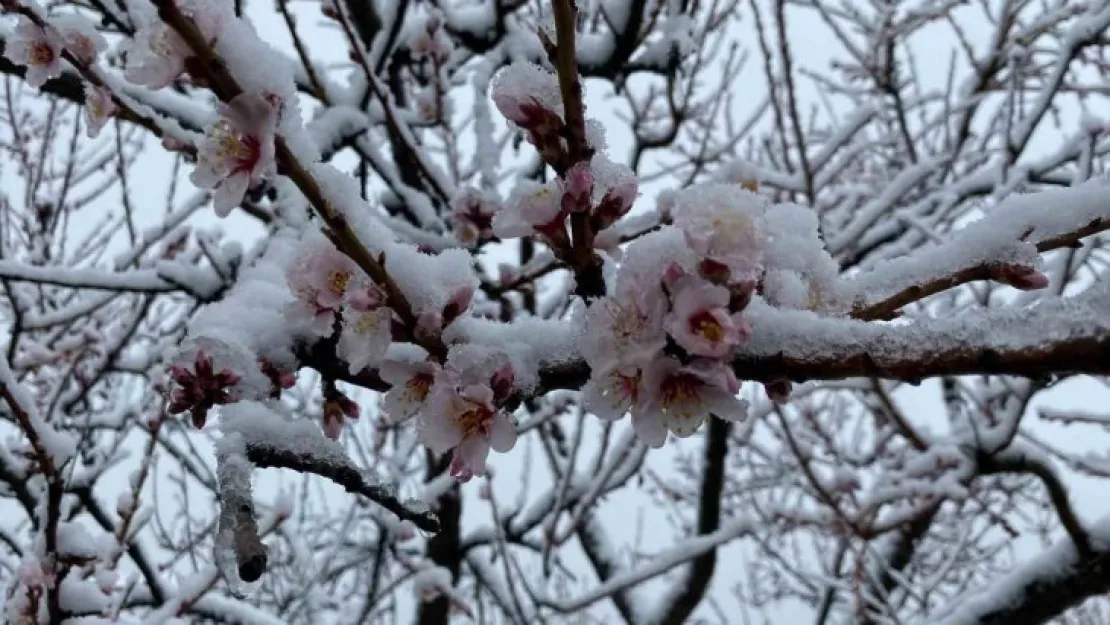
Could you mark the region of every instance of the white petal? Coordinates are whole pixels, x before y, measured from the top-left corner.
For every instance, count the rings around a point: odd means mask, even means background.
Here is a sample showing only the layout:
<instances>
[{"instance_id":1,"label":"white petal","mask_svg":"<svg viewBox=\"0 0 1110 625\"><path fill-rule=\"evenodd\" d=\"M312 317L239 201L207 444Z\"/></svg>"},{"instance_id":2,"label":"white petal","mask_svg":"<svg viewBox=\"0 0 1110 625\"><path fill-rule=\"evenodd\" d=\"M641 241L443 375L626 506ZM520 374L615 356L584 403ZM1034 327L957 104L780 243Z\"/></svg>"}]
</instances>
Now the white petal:
<instances>
[{"instance_id":1,"label":"white petal","mask_svg":"<svg viewBox=\"0 0 1110 625\"><path fill-rule=\"evenodd\" d=\"M494 416L489 437L489 443L492 449L500 453L505 453L511 450L515 446L517 439L517 433L515 427L509 418L501 412Z\"/></svg>"},{"instance_id":2,"label":"white petal","mask_svg":"<svg viewBox=\"0 0 1110 625\"><path fill-rule=\"evenodd\" d=\"M488 457L490 449L489 443L485 438L479 437L471 437L462 441L455 449L455 457L459 459L474 475L482 475L486 469L486 461Z\"/></svg>"},{"instance_id":3,"label":"white petal","mask_svg":"<svg viewBox=\"0 0 1110 625\"><path fill-rule=\"evenodd\" d=\"M675 406L663 413L662 420L665 426L678 437L685 438L694 434L705 420L706 412L693 406Z\"/></svg>"},{"instance_id":4,"label":"white petal","mask_svg":"<svg viewBox=\"0 0 1110 625\"><path fill-rule=\"evenodd\" d=\"M249 184L249 176L245 173L236 173L223 181L216 190L213 200L213 207L218 216L225 217L242 202Z\"/></svg>"},{"instance_id":5,"label":"white petal","mask_svg":"<svg viewBox=\"0 0 1110 625\"><path fill-rule=\"evenodd\" d=\"M631 401L623 397L611 376L606 375L600 379L592 379L583 387L582 392L586 409L599 418L611 421L619 420L627 413L631 406Z\"/></svg>"},{"instance_id":6,"label":"white petal","mask_svg":"<svg viewBox=\"0 0 1110 625\"><path fill-rule=\"evenodd\" d=\"M635 407L632 411L632 424L637 437L647 445L657 448L662 447L667 437L667 430L663 423L662 415L658 410L658 405L649 404L642 407Z\"/></svg>"},{"instance_id":7,"label":"white petal","mask_svg":"<svg viewBox=\"0 0 1110 625\"><path fill-rule=\"evenodd\" d=\"M748 402L719 389L706 389L706 400L710 411L715 415L723 420L735 422L744 420L747 416L748 412Z\"/></svg>"},{"instance_id":8,"label":"white petal","mask_svg":"<svg viewBox=\"0 0 1110 625\"><path fill-rule=\"evenodd\" d=\"M462 432L454 421L445 415L435 415L427 416L422 414L419 422L418 433L422 443L434 453L441 454L460 444L462 440Z\"/></svg>"}]
</instances>

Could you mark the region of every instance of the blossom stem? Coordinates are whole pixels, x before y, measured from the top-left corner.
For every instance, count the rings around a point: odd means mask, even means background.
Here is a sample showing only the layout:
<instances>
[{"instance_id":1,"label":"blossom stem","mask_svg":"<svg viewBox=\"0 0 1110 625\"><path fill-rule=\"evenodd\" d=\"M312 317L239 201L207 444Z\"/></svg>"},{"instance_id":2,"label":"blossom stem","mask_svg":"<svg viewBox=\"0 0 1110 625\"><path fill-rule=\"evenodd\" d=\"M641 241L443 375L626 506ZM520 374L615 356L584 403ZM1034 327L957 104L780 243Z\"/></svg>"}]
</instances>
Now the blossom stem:
<instances>
[{"instance_id":1,"label":"blossom stem","mask_svg":"<svg viewBox=\"0 0 1110 625\"><path fill-rule=\"evenodd\" d=\"M586 140L584 104L576 57L576 10L571 0L553 0L552 5L556 31L556 41L552 60L557 70L559 84L564 106L565 130L569 155L567 162L568 168L579 162L588 161L593 153ZM584 298L599 297L606 293L600 258L593 251L594 233L591 227L589 213L575 213L570 216L572 241L570 259L577 275L576 294ZM565 175L567 171L559 171L559 175Z\"/></svg>"}]
</instances>

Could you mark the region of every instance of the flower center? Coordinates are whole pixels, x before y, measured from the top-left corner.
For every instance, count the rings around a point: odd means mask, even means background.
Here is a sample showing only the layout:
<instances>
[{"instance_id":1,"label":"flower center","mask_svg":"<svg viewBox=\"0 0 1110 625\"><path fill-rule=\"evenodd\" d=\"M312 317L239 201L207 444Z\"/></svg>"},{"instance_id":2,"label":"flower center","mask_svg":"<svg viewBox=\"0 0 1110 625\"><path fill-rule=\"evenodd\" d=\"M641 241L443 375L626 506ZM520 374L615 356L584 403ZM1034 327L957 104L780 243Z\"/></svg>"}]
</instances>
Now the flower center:
<instances>
[{"instance_id":1,"label":"flower center","mask_svg":"<svg viewBox=\"0 0 1110 625\"><path fill-rule=\"evenodd\" d=\"M619 394L621 401L630 401L634 403L637 399L639 382L639 375L623 375L618 373L614 375L615 380L612 388Z\"/></svg>"},{"instance_id":2,"label":"flower center","mask_svg":"<svg viewBox=\"0 0 1110 625\"><path fill-rule=\"evenodd\" d=\"M725 329L715 316L709 312L705 311L695 315L690 319L691 330L712 343L717 343L724 339L725 333Z\"/></svg>"},{"instance_id":3,"label":"flower center","mask_svg":"<svg viewBox=\"0 0 1110 625\"><path fill-rule=\"evenodd\" d=\"M635 305L624 307L612 302L608 309L612 320L612 333L621 340L631 340L643 333L647 323L647 316L640 311Z\"/></svg>"},{"instance_id":4,"label":"flower center","mask_svg":"<svg viewBox=\"0 0 1110 625\"><path fill-rule=\"evenodd\" d=\"M35 43L31 46L29 59L33 65L45 65L51 63L55 57L55 53L52 47L46 42L40 41Z\"/></svg>"},{"instance_id":5,"label":"flower center","mask_svg":"<svg viewBox=\"0 0 1110 625\"><path fill-rule=\"evenodd\" d=\"M261 156L261 148L260 143L256 137L239 133L228 120L220 120L211 128L210 135L215 144L215 153L218 160L228 165L232 173L251 169L257 163Z\"/></svg>"},{"instance_id":6,"label":"flower center","mask_svg":"<svg viewBox=\"0 0 1110 625\"><path fill-rule=\"evenodd\" d=\"M148 38L148 46L153 53L165 59L170 59L174 54L173 47L170 40L170 31L164 26L152 31Z\"/></svg>"},{"instance_id":7,"label":"flower center","mask_svg":"<svg viewBox=\"0 0 1110 625\"><path fill-rule=\"evenodd\" d=\"M380 320L378 315L372 312L359 315L359 318L355 326L355 330L356 334L370 334L376 331L380 324Z\"/></svg>"},{"instance_id":8,"label":"flower center","mask_svg":"<svg viewBox=\"0 0 1110 625\"><path fill-rule=\"evenodd\" d=\"M491 410L485 406L467 400L463 400L468 404L468 408L459 413L455 418L456 422L463 434L464 439L476 436L484 436L488 434L489 424L492 418L493 414Z\"/></svg>"},{"instance_id":9,"label":"flower center","mask_svg":"<svg viewBox=\"0 0 1110 625\"><path fill-rule=\"evenodd\" d=\"M433 375L426 373L421 373L413 376L405 385L404 396L406 400L422 402L427 396L433 381Z\"/></svg>"},{"instance_id":10,"label":"flower center","mask_svg":"<svg viewBox=\"0 0 1110 625\"><path fill-rule=\"evenodd\" d=\"M663 411L666 412L676 407L681 408L697 402L700 396L699 391L702 382L695 376L688 374L680 374L669 377L661 386Z\"/></svg>"},{"instance_id":11,"label":"flower center","mask_svg":"<svg viewBox=\"0 0 1110 625\"><path fill-rule=\"evenodd\" d=\"M342 294L346 292L350 281L351 275L349 272L341 271L332 271L329 276L327 283L329 289L336 294Z\"/></svg>"},{"instance_id":12,"label":"flower center","mask_svg":"<svg viewBox=\"0 0 1110 625\"><path fill-rule=\"evenodd\" d=\"M714 230L730 239L745 238L750 238L753 234L751 220L745 217L738 215L725 215L714 217L711 222Z\"/></svg>"}]
</instances>

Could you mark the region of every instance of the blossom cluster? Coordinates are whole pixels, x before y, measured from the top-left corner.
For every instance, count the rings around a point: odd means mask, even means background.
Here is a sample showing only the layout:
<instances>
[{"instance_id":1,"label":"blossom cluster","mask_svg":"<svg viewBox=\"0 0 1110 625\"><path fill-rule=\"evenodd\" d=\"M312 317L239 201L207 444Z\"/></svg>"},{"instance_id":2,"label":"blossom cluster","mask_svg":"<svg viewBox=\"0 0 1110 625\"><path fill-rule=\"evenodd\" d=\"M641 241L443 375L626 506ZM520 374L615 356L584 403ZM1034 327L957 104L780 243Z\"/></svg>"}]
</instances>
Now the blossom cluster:
<instances>
[{"instance_id":1,"label":"blossom cluster","mask_svg":"<svg viewBox=\"0 0 1110 625\"><path fill-rule=\"evenodd\" d=\"M629 246L611 293L589 306L581 348L593 374L583 390L586 406L601 418L618 419L631 411L633 427L641 439L655 447L664 444L668 430L681 437L691 435L710 413L730 421L744 418L747 404L736 396L741 388L729 362L734 352L750 335L751 329L741 314L750 301L762 271L766 245L763 223L768 204L752 192L730 185L708 185L686 189L675 197L674 225L650 234Z\"/></svg>"},{"instance_id":2,"label":"blossom cluster","mask_svg":"<svg viewBox=\"0 0 1110 625\"><path fill-rule=\"evenodd\" d=\"M479 215L493 215L490 225L491 233L503 238L538 236L558 255L564 255L571 245L567 221L571 215L586 215L593 248L616 254L620 241L611 226L630 212L638 195L639 181L628 166L614 162L606 155L599 123L588 119L586 128L589 158L575 161L568 148L566 138L569 131L561 113L562 102L557 75L534 64L518 62L508 66L498 74L492 86L492 98L500 113L524 132L527 139L556 171L556 177L545 183L528 180L520 181L503 205L490 204ZM474 221L466 216L474 211L456 211L456 221Z\"/></svg>"},{"instance_id":3,"label":"blossom cluster","mask_svg":"<svg viewBox=\"0 0 1110 625\"><path fill-rule=\"evenodd\" d=\"M687 437L711 414L730 421L743 418L747 409L730 361L752 333L743 312L755 296L781 307L832 310L841 305L835 264L822 247L811 210L793 205L772 205L751 189L729 184L701 185L670 194L665 211L674 222L623 247L620 222L633 210L640 184L630 168L608 157L600 124L594 118L573 129L557 74L537 64L517 61L500 70L491 83L492 103L524 136L555 174L547 181L521 180L503 200L495 190L460 189L452 193L451 222L458 245L471 250L507 237L536 237L570 265L599 250L622 264L606 295L592 300L573 331L592 374L583 391L586 407L605 420L631 413L636 434L651 445L662 445L668 432ZM298 350L325 344L352 378L375 374L389 386L382 409L390 422L413 421L424 444L435 453L451 452L450 473L461 480L483 473L489 451L509 451L518 436L507 407L537 371L497 340L480 341L456 322L475 316L476 282L466 251L435 253L386 239L370 240L372 228L356 229L396 284L377 283L338 243L311 221L289 224L300 231L288 257L266 269L261 261L240 278L256 275L264 287L239 288L198 317L197 330L169 367L171 412L188 412L200 428L210 408L247 399L275 398L295 383ZM208 130L195 146L196 166L190 179L199 187L213 191L214 211L223 218L253 189L269 182L281 186L277 158L294 89L263 81L244 82L244 90L220 105ZM106 44L91 26L61 18L23 19L17 39L8 46L8 57L30 67L36 84L59 74L63 49L88 72ZM186 75L202 84L203 72L193 71L195 50L147 4L137 4L139 32L127 53L126 79L151 89L165 88ZM212 48L252 50L238 18L217 2L185 0L178 7ZM442 16L434 11L412 22L406 38L414 57L439 67L453 50ZM331 438L339 437L345 419L358 417L360 409L329 377L323 381L322 429ZM123 102L103 81L89 87L90 133ZM244 337L220 330L231 318L264 305L279 309L257 312L275 327ZM346 188L325 177L330 201L341 202ZM779 400L790 390L785 380L766 387ZM327 6L333 18L342 19L339 7Z\"/></svg>"}]
</instances>

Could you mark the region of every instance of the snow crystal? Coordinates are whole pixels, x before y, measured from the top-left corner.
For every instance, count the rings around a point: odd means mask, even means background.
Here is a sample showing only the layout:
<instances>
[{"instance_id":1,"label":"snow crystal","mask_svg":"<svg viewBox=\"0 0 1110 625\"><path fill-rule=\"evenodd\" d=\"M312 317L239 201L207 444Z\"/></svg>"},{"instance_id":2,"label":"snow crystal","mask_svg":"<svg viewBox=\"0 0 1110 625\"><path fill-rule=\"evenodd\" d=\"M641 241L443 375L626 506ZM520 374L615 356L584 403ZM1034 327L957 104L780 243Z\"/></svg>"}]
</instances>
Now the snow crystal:
<instances>
[{"instance_id":1,"label":"snow crystal","mask_svg":"<svg viewBox=\"0 0 1110 625\"><path fill-rule=\"evenodd\" d=\"M65 522L58 525L56 535L58 553L82 559L95 559L101 555L101 550L98 546L97 541L82 524L75 522Z\"/></svg>"},{"instance_id":2,"label":"snow crystal","mask_svg":"<svg viewBox=\"0 0 1110 625\"><path fill-rule=\"evenodd\" d=\"M340 444L325 437L314 420L292 418L287 409L277 402L244 401L221 407L220 430L226 435L217 445L217 451L221 445L233 450L236 445L278 449L295 455L313 459L314 463L356 469Z\"/></svg>"},{"instance_id":3,"label":"snow crystal","mask_svg":"<svg viewBox=\"0 0 1110 625\"><path fill-rule=\"evenodd\" d=\"M59 590L59 600L63 609L72 613L100 613L111 605L110 599L100 588L94 580L81 578L81 572L78 567L70 570L61 583Z\"/></svg>"},{"instance_id":4,"label":"snow crystal","mask_svg":"<svg viewBox=\"0 0 1110 625\"><path fill-rule=\"evenodd\" d=\"M1110 332L1110 282L1103 282L1074 297L1045 299L1032 308L973 309L953 318L920 318L896 325L821 316L811 312L773 309L757 296L745 312L752 327L752 339L738 349L738 353L767 356L785 353L794 359L826 359L839 355L868 353L878 361L889 360L900 361L929 360L948 350L972 349L977 346L999 350L1012 350L1042 346L1050 342Z\"/></svg>"},{"instance_id":5,"label":"snow crystal","mask_svg":"<svg viewBox=\"0 0 1110 625\"><path fill-rule=\"evenodd\" d=\"M254 363L260 356L275 364L292 362L291 338L284 328L283 310L294 300L284 278L287 263L296 258L297 240L294 230L279 230L270 240L266 251L254 264L242 270L238 281L223 299L203 307L189 325L189 336L194 339L205 338L215 341L226 352L231 364L242 368L226 367L239 374L257 369ZM264 395L269 391L269 379L246 379L242 383L254 386Z\"/></svg>"},{"instance_id":6,"label":"snow crystal","mask_svg":"<svg viewBox=\"0 0 1110 625\"><path fill-rule=\"evenodd\" d=\"M371 252L376 254L386 249L396 238L377 216L377 211L362 199L358 183L353 177L338 170L328 164L318 163L308 167L309 171L318 183L325 198L339 214L343 216L361 243Z\"/></svg>"},{"instance_id":7,"label":"snow crystal","mask_svg":"<svg viewBox=\"0 0 1110 625\"><path fill-rule=\"evenodd\" d=\"M504 114L503 102L522 103L534 100L541 106L561 118L563 113L562 98L556 74L533 63L526 61L515 61L498 72L493 79L491 85L492 97Z\"/></svg>"},{"instance_id":8,"label":"snow crystal","mask_svg":"<svg viewBox=\"0 0 1110 625\"><path fill-rule=\"evenodd\" d=\"M421 252L415 246L403 244L393 244L386 250L386 270L404 293L414 311L431 310L441 310L455 292L464 287L477 288L479 283L473 268L473 259L467 251L458 248L447 250L435 256Z\"/></svg>"},{"instance_id":9,"label":"snow crystal","mask_svg":"<svg viewBox=\"0 0 1110 625\"><path fill-rule=\"evenodd\" d=\"M521 316L507 323L477 318L460 319L443 334L446 342L464 341L493 348L505 353L509 358L515 373L515 385L523 391L529 391L538 383L539 370L546 366L570 361L578 356L576 346L580 328L573 322Z\"/></svg>"}]
</instances>

